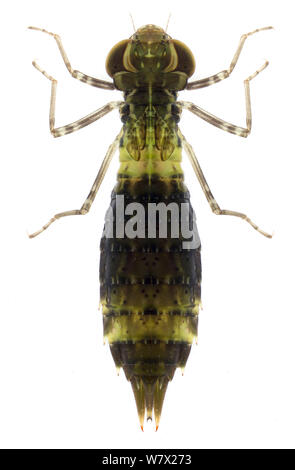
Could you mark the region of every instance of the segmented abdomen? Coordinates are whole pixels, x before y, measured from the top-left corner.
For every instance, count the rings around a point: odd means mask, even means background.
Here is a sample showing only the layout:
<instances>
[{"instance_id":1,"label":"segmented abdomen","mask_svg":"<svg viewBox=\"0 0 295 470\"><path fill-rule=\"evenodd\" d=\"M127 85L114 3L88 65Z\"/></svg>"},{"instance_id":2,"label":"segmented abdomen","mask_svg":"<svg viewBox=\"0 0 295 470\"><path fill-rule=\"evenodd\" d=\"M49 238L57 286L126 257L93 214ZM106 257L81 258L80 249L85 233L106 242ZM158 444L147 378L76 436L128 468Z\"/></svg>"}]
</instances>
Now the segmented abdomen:
<instances>
[{"instance_id":1,"label":"segmented abdomen","mask_svg":"<svg viewBox=\"0 0 295 470\"><path fill-rule=\"evenodd\" d=\"M159 238L158 229L156 238L148 238L148 204L163 202L167 205L173 202L180 208L182 203L189 203L190 220L193 214L189 199L189 194L183 182L183 175L179 174L164 179L157 175L136 177L119 177L118 182L112 194L111 204L113 216L113 237L109 238L104 235L101 241L100 290L103 313L104 334L108 341L116 366L124 369L127 379L131 381L137 405L140 422L142 427L146 409L148 419L152 417L153 408L157 427L160 418L163 401L168 383L172 378L177 367L184 367L190 352L192 341L197 335L198 312L201 290L201 271L200 248L184 249L180 230L180 238L172 238L168 228L168 238ZM118 222L116 196L124 196L124 209L130 203L138 202L145 208L145 229L144 238L117 238L116 231ZM124 215L125 226L131 216Z\"/></svg>"}]
</instances>

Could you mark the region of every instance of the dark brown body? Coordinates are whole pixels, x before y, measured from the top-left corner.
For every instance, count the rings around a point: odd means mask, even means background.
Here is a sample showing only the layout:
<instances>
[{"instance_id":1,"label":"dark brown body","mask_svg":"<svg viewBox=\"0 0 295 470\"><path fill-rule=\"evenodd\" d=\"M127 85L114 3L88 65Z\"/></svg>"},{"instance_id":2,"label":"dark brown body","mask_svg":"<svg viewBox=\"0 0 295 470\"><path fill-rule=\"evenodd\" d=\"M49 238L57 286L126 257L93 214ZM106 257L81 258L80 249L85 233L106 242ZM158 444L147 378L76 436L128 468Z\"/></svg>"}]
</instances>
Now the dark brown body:
<instances>
[{"instance_id":1,"label":"dark brown body","mask_svg":"<svg viewBox=\"0 0 295 470\"><path fill-rule=\"evenodd\" d=\"M73 123L55 128L55 104L57 81L37 64L32 64L52 83L50 107L50 131L56 138L74 132L99 119L114 109L120 110L123 129L110 146L88 195L81 208L56 214L39 230L29 236L33 238L45 230L55 221L66 216L88 214L115 151L120 147L120 165L117 184L112 194L111 207L112 219L101 240L100 282L104 331L117 367L123 368L127 378L131 382L142 427L146 411L149 420L154 412L157 428L168 382L172 379L176 368L185 366L193 341L196 337L201 288L200 244L187 189L184 184L181 164L183 147L189 158L194 172L214 214L238 217L244 220L260 233L268 238L273 237L262 230L244 213L220 208L209 187L193 149L179 130L178 125L182 109L186 109L211 124L227 132L246 138L251 130L252 120L249 82L268 66L267 61L244 81L246 105L246 127L237 126L215 116L196 105L185 101L177 101L177 92L210 86L229 77L235 66L247 37L272 27L259 28L242 36L229 68L204 79L188 82L195 70L195 60L189 48L181 42L170 37L162 28L149 24L137 30L130 38L119 42L111 50L106 61L106 69L113 82L107 82L87 75L72 68L58 35L39 28L29 27L53 36L58 45L64 62L71 76L94 87L110 90L118 89L124 93L124 102L111 102ZM149 204L166 206L166 233L155 230L152 236L148 229L150 219ZM124 230L134 218L140 226L145 221L144 228L134 236ZM182 231L182 205L188 208L187 217L192 225L186 234ZM129 204L141 205L140 217L134 217ZM191 229L197 237L196 243L188 243ZM179 226L177 232L168 229L175 220ZM170 218L167 222L168 206L176 207L176 212L170 209ZM124 197L123 207L118 208L117 200ZM107 232L111 225L113 236Z\"/></svg>"}]
</instances>

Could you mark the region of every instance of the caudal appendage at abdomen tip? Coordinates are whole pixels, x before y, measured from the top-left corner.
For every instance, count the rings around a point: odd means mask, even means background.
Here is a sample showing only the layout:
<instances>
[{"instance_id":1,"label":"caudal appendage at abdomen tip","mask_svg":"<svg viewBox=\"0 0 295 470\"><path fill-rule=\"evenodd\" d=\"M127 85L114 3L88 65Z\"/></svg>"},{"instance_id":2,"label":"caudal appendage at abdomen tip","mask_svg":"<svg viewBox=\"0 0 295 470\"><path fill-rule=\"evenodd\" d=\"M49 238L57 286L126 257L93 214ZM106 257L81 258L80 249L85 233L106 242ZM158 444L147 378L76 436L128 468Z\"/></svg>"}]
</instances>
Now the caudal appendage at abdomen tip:
<instances>
[{"instance_id":1,"label":"caudal appendage at abdomen tip","mask_svg":"<svg viewBox=\"0 0 295 470\"><path fill-rule=\"evenodd\" d=\"M155 432L157 432L159 428L159 422L157 423L156 421ZM142 431L143 433L144 431L144 427L143 422L141 425L140 423L140 427ZM147 421L152 421L152 418L148 418Z\"/></svg>"}]
</instances>

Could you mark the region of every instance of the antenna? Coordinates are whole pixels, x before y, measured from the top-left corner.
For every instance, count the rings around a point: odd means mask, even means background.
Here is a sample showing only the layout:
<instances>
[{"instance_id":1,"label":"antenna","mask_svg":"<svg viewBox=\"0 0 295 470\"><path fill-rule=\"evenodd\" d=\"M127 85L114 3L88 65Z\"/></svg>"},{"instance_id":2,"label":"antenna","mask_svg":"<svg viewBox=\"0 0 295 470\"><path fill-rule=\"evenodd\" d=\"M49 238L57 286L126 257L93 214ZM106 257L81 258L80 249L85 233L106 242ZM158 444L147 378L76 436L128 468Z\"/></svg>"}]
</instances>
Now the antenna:
<instances>
[{"instance_id":1,"label":"antenna","mask_svg":"<svg viewBox=\"0 0 295 470\"><path fill-rule=\"evenodd\" d=\"M136 29L133 18L131 13L129 13L129 17L130 16L134 31L136 34Z\"/></svg>"},{"instance_id":2,"label":"antenna","mask_svg":"<svg viewBox=\"0 0 295 470\"><path fill-rule=\"evenodd\" d=\"M167 31L171 17L172 15L170 11L168 18L165 30L165 33L167 33Z\"/></svg>"}]
</instances>

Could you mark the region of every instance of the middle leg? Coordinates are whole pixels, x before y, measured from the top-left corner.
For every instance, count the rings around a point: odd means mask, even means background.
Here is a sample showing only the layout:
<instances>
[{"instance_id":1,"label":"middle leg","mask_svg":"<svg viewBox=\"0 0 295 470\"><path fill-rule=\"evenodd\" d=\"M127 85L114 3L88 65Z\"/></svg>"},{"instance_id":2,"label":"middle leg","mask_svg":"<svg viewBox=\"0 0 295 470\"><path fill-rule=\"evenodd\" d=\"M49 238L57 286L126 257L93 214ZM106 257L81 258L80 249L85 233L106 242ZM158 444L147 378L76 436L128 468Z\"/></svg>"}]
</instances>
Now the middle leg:
<instances>
[{"instance_id":1,"label":"middle leg","mask_svg":"<svg viewBox=\"0 0 295 470\"><path fill-rule=\"evenodd\" d=\"M245 92L246 110L246 128L235 125L225 121L206 111L194 104L190 102L183 101L179 101L178 104L209 123L227 132L243 137L248 137L251 131L252 123L251 101L250 96L250 87L249 82L253 79L270 64L266 61L261 67L246 79L244 81Z\"/></svg>"},{"instance_id":2,"label":"middle leg","mask_svg":"<svg viewBox=\"0 0 295 470\"><path fill-rule=\"evenodd\" d=\"M54 137L59 137L76 131L84 127L89 125L102 117L114 109L119 108L122 102L111 102L105 105L97 110L70 124L56 128L55 127L55 108L56 100L57 80L55 79L44 70L41 69L37 63L33 60L33 66L39 71L48 79L51 81L51 93L50 104L49 121L50 131Z\"/></svg>"}]
</instances>

